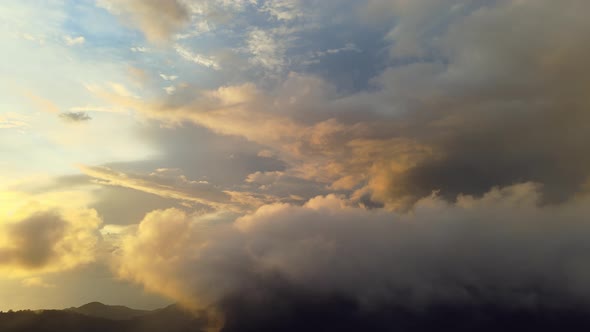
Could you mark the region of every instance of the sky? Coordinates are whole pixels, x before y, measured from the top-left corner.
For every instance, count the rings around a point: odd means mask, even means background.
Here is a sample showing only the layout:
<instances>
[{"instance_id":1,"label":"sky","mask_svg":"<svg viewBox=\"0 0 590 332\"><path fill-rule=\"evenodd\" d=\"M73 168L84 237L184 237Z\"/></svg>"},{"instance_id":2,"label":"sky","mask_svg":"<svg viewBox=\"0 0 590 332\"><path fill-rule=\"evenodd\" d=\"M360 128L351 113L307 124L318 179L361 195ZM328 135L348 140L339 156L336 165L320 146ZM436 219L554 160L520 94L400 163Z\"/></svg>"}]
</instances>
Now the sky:
<instances>
[{"instance_id":1,"label":"sky","mask_svg":"<svg viewBox=\"0 0 590 332\"><path fill-rule=\"evenodd\" d=\"M32 308L63 308L95 301L151 309L172 303L229 316L240 293L251 299L247 306L264 311L269 299L287 289L303 289L309 294L340 294L369 307L391 302L414 308L440 303L489 303L528 306L562 303L590 306L590 127L589 2L585 0L118 0L25 0L0 3L0 35L3 40L0 84L0 310Z\"/></svg>"}]
</instances>

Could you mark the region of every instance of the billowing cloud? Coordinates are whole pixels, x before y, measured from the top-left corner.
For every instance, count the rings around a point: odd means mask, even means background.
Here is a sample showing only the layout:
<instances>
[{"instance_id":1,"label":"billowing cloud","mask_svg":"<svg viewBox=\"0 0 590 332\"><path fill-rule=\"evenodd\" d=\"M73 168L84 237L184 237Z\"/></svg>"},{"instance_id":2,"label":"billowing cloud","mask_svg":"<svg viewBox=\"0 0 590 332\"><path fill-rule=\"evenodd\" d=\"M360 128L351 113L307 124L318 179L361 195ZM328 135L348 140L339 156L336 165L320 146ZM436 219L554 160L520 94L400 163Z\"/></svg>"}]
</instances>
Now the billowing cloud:
<instances>
[{"instance_id":1,"label":"billowing cloud","mask_svg":"<svg viewBox=\"0 0 590 332\"><path fill-rule=\"evenodd\" d=\"M282 290L269 286L279 280L286 287L305 290L313 295L336 294L355 299L369 308L392 303L413 310L439 304L488 304L527 308L581 300L590 301L590 292L587 237L590 231L588 220L588 197L582 198L561 206L539 207L540 186L530 183L492 189L480 198L460 195L455 203L448 203L436 196L425 197L418 201L412 214L401 214L378 210L368 210L351 206L350 202L332 195L314 198L301 206L282 204L267 205L232 222L213 217L193 216L177 209L161 210L148 214L135 234L123 240L117 263L119 275L190 306L201 308L220 306L237 294L248 294L248 298L264 298Z\"/></svg>"},{"instance_id":2,"label":"billowing cloud","mask_svg":"<svg viewBox=\"0 0 590 332\"><path fill-rule=\"evenodd\" d=\"M72 207L55 200L66 199L72 194L45 194L38 197L15 192L1 192L0 216L2 217L0 225L0 268L9 276L21 276L65 270L93 261L95 257L94 251L98 241L97 231L101 221L96 211L78 205L79 198L70 201Z\"/></svg>"}]
</instances>

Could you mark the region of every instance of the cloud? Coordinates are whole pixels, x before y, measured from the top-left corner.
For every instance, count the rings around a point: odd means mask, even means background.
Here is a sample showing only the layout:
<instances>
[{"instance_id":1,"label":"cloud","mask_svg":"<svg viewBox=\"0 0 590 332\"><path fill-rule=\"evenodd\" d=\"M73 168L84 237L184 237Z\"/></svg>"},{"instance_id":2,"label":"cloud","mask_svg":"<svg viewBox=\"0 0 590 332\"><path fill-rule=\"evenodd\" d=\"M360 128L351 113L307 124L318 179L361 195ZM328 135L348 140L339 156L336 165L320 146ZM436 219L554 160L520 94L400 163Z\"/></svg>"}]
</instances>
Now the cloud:
<instances>
[{"instance_id":1,"label":"cloud","mask_svg":"<svg viewBox=\"0 0 590 332\"><path fill-rule=\"evenodd\" d=\"M63 38L66 44L69 46L81 45L85 43L85 37L81 36L75 37L68 36L64 36Z\"/></svg>"},{"instance_id":2,"label":"cloud","mask_svg":"<svg viewBox=\"0 0 590 332\"><path fill-rule=\"evenodd\" d=\"M273 200L273 197L254 193L224 189L202 180L191 180L180 174L176 174L167 169L159 169L147 175L143 174L124 173L102 166L92 166L79 165L80 170L85 174L95 179L97 184L122 187L132 189L166 198L182 201L194 204L193 208L210 209L225 211L240 212L254 208Z\"/></svg>"},{"instance_id":3,"label":"cloud","mask_svg":"<svg viewBox=\"0 0 590 332\"><path fill-rule=\"evenodd\" d=\"M437 25L437 32L429 44L426 58L417 62L410 60L419 53L400 54L407 62L390 66L372 79L370 90L344 94L316 75L290 73L286 79L270 88L251 83L223 86L172 99L149 101L129 100L116 95L108 96L113 102L126 105L149 117L174 124L190 121L220 134L240 136L277 152L275 156L287 164L286 174L326 185L336 190L348 190L352 197L392 209L408 209L419 199L438 189L445 199L454 200L460 193L481 195L494 186L505 186L524 181L542 182L545 203L561 202L579 193L589 177L590 161L586 152L588 101L583 92L590 76L583 65L590 52L582 38L590 26L579 14L586 6L584 2L575 1L567 8L551 2L499 2L493 6L474 5L455 9ZM263 67L279 68L281 51L275 55L275 47L265 42L271 39L266 31L252 30L250 34L253 53ZM438 5L428 1L419 3L395 2L405 22L426 22L437 13ZM401 27L396 38L430 39ZM560 23L553 25L543 24L550 19ZM517 29L508 29L517 22Z\"/></svg>"},{"instance_id":4,"label":"cloud","mask_svg":"<svg viewBox=\"0 0 590 332\"><path fill-rule=\"evenodd\" d=\"M98 242L97 231L101 221L96 211L78 205L79 198L70 200L71 206L66 206L60 199L67 199L70 194L46 194L38 196L32 196L15 192L1 192L2 205L0 209L0 216L3 220L0 224L0 268L10 277L52 272L65 270L94 261L94 249Z\"/></svg>"},{"instance_id":5,"label":"cloud","mask_svg":"<svg viewBox=\"0 0 590 332\"><path fill-rule=\"evenodd\" d=\"M300 206L285 204L266 205L232 222L214 217L194 216L176 209L154 211L145 217L136 233L124 239L117 260L117 272L122 277L142 284L149 290L161 293L192 307L205 308L220 306L237 294L248 294L250 299L271 296L285 287L306 290L309 296L339 294L370 307L392 304L412 310L439 304L486 304L525 308L582 300L588 304L590 293L587 238L590 228L586 216L588 212L588 196L561 206L541 207L536 204L540 198L540 187L530 182L503 188L495 188L480 198L460 196L455 203L449 203L436 196L425 197L418 201L412 215L354 207L349 201L332 195L317 197ZM270 286L279 279L283 285L277 289ZM269 308L257 308L262 312Z\"/></svg>"},{"instance_id":6,"label":"cloud","mask_svg":"<svg viewBox=\"0 0 590 332\"><path fill-rule=\"evenodd\" d=\"M303 15L302 5L301 1L297 0L269 0L264 2L264 3L260 9L260 11L265 12L272 16L276 19L280 21L290 21L295 19Z\"/></svg>"},{"instance_id":7,"label":"cloud","mask_svg":"<svg viewBox=\"0 0 590 332\"><path fill-rule=\"evenodd\" d=\"M167 94L171 95L175 93L176 89L176 87L174 86L166 86L168 87L164 87L163 89Z\"/></svg>"},{"instance_id":8,"label":"cloud","mask_svg":"<svg viewBox=\"0 0 590 332\"><path fill-rule=\"evenodd\" d=\"M529 307L588 301L588 191L590 180L588 89L590 82L587 1L573 0L566 5L548 0L529 1L389 0L321 2L311 1L171 1L103 0L98 3L143 32L151 42L176 41L160 48L131 47L129 52L150 53L148 58L134 54L132 64L145 67L131 70L141 84L134 91L105 79L89 80L88 92L114 107L81 106L59 116L67 121L87 120L86 111L131 110L141 117L130 131L158 151L132 161L130 150L121 152L123 162L79 167L91 180L97 200L92 204L110 225L102 234L116 250L116 274L193 307L206 308L213 306L228 313L241 296L254 314L290 306L292 297L265 308L266 298L281 299L283 294L302 294L307 300L341 295L361 308L393 305L413 309L443 303ZM68 198L11 218L1 230L0 257L7 270L17 266L29 277L33 271L56 271L74 266L57 248L70 248L69 232L78 222L74 214L90 212L84 205L72 209ZM60 108L44 98L28 96L42 110L58 114ZM28 120L2 115L0 128L24 127ZM347 9L364 10L368 20L360 24ZM335 79L341 73L352 82ZM191 77L190 69L203 74ZM318 13L303 12L306 6ZM126 47L139 44L129 40Z\"/></svg>"},{"instance_id":9,"label":"cloud","mask_svg":"<svg viewBox=\"0 0 590 332\"><path fill-rule=\"evenodd\" d=\"M71 112L67 112L61 113L59 115L60 119L67 122L76 123L90 121L92 118L85 112L80 111L74 112L76 111L69 111Z\"/></svg>"},{"instance_id":10,"label":"cloud","mask_svg":"<svg viewBox=\"0 0 590 332\"><path fill-rule=\"evenodd\" d=\"M221 67L214 57L209 57L199 54L194 53L186 48L180 45L175 45L175 50L180 56L186 60L193 62L202 66L216 70L222 69Z\"/></svg>"},{"instance_id":11,"label":"cloud","mask_svg":"<svg viewBox=\"0 0 590 332\"><path fill-rule=\"evenodd\" d=\"M146 176L121 173L107 167L90 166L80 165L80 170L85 174L93 178L100 180L100 184L106 184L130 188L154 194L163 197L184 200L206 205L218 203L227 202L228 197L222 192L205 182L189 180L182 176L167 176L166 172L159 172L157 171Z\"/></svg>"},{"instance_id":12,"label":"cloud","mask_svg":"<svg viewBox=\"0 0 590 332\"><path fill-rule=\"evenodd\" d=\"M55 285L47 283L41 278L39 277L31 277L22 280L21 283L23 286L31 288L35 287L44 288L55 288Z\"/></svg>"},{"instance_id":13,"label":"cloud","mask_svg":"<svg viewBox=\"0 0 590 332\"><path fill-rule=\"evenodd\" d=\"M258 29L254 29L248 34L247 45L248 50L251 55L249 62L255 66L259 66L267 70L276 71L282 70L285 63L285 57L286 47L285 40L276 35L273 31Z\"/></svg>"},{"instance_id":14,"label":"cloud","mask_svg":"<svg viewBox=\"0 0 590 332\"><path fill-rule=\"evenodd\" d=\"M179 77L176 75L170 75L160 74L160 76L163 80L168 81L173 81L177 79Z\"/></svg>"},{"instance_id":15,"label":"cloud","mask_svg":"<svg viewBox=\"0 0 590 332\"><path fill-rule=\"evenodd\" d=\"M28 122L29 118L20 114L12 113L11 111L0 116L0 129L19 129L26 128L29 126Z\"/></svg>"},{"instance_id":16,"label":"cloud","mask_svg":"<svg viewBox=\"0 0 590 332\"><path fill-rule=\"evenodd\" d=\"M150 52L150 49L149 49L145 47L132 47L129 49L133 52L145 53Z\"/></svg>"},{"instance_id":17,"label":"cloud","mask_svg":"<svg viewBox=\"0 0 590 332\"><path fill-rule=\"evenodd\" d=\"M124 21L128 20L143 32L147 39L153 42L162 42L168 40L172 34L182 28L189 20L189 14L188 10L182 1L135 0L97 0L97 4L112 13L118 16Z\"/></svg>"}]
</instances>

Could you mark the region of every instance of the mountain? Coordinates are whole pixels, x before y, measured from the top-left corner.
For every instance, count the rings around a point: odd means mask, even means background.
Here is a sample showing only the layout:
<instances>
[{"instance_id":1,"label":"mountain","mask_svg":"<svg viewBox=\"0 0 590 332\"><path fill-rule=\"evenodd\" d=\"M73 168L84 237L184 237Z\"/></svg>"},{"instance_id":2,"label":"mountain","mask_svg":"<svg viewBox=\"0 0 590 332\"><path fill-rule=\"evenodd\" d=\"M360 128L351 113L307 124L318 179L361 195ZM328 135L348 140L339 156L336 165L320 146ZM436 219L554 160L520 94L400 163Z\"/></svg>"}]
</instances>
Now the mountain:
<instances>
[{"instance_id":1,"label":"mountain","mask_svg":"<svg viewBox=\"0 0 590 332\"><path fill-rule=\"evenodd\" d=\"M321 332L333 331L346 332L421 332L444 331L462 332L533 331L537 332L572 331L590 331L590 314L586 311L575 307L567 308L545 307L517 308L498 307L493 305L460 305L425 308L418 310L395 306L379 308L360 308L355 304L342 299L324 300L315 300L266 307L262 314L256 306L241 306L250 302L233 303L231 307L226 307L226 323L221 332ZM146 312L142 315L127 319L110 319L82 314L69 309L63 310L19 311L0 312L0 332L201 332L207 329L206 315L194 315L174 305L160 309ZM88 308L118 307L91 303Z\"/></svg>"},{"instance_id":2,"label":"mountain","mask_svg":"<svg viewBox=\"0 0 590 332\"><path fill-rule=\"evenodd\" d=\"M77 308L70 308L62 310L47 310L33 311L29 310L19 311L0 312L0 332L6 332L199 332L204 330L206 326L206 319L190 313L175 305L151 311L137 310L122 306L114 306L93 302Z\"/></svg>"},{"instance_id":3,"label":"mountain","mask_svg":"<svg viewBox=\"0 0 590 332\"><path fill-rule=\"evenodd\" d=\"M125 306L113 305L106 305L102 303L98 302L92 302L76 308L76 307L65 309L67 311L74 312L93 317L104 318L112 320L128 320L134 318L143 316L151 312L150 311L133 309Z\"/></svg>"}]
</instances>

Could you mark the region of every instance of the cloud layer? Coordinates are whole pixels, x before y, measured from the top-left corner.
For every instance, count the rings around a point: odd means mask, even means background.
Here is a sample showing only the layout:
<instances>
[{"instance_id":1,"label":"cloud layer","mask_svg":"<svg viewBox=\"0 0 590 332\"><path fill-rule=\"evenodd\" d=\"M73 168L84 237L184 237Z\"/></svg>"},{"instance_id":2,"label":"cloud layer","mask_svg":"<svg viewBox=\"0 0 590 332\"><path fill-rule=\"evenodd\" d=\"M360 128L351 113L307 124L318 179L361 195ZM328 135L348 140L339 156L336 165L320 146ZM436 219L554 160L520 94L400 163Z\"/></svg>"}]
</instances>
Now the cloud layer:
<instances>
[{"instance_id":1,"label":"cloud layer","mask_svg":"<svg viewBox=\"0 0 590 332\"><path fill-rule=\"evenodd\" d=\"M349 190L358 198L395 209L407 209L420 198L437 189L443 197L453 200L459 193L480 195L494 187L526 181L543 183L544 202L562 202L581 191L589 175L590 163L585 142L588 138L588 101L583 92L590 76L582 64L590 51L582 39L590 25L579 14L586 5L576 0L567 8L551 2L499 2L494 6L455 6L434 35L432 31L414 31L437 12L437 6L397 4L391 14L403 16L393 33L392 53L401 48L414 49L401 51L396 56L417 57L424 59L386 68L371 81L375 89L342 95L334 85L317 75L290 73L271 91L251 83L222 86L215 89L195 91L163 100L145 101L106 92L100 94L105 99L172 125L191 122L223 135L239 136L271 149L279 159L288 165L287 173L303 180L317 181L337 190ZM426 42L435 59L414 47L407 46L412 38ZM543 23L549 20L557 22L551 25Z\"/></svg>"},{"instance_id":2,"label":"cloud layer","mask_svg":"<svg viewBox=\"0 0 590 332\"><path fill-rule=\"evenodd\" d=\"M411 309L425 308L438 304L492 304L501 306L533 308L550 304L588 302L590 294L587 237L589 232L587 198L582 198L562 206L539 207L540 187L530 182L509 187L493 189L482 197L460 196L455 203L448 203L436 196L426 197L418 201L412 215L351 207L350 202L332 195L314 198L302 206L283 204L267 205L232 222L205 216L193 216L175 209L152 212L142 221L137 232L123 241L118 262L118 275L142 284L149 290L163 293L187 305L201 309L220 305L236 294L254 292L273 292L272 284L278 280L293 288L306 290L314 294L338 294L352 298L368 306L393 303Z\"/></svg>"}]
</instances>

